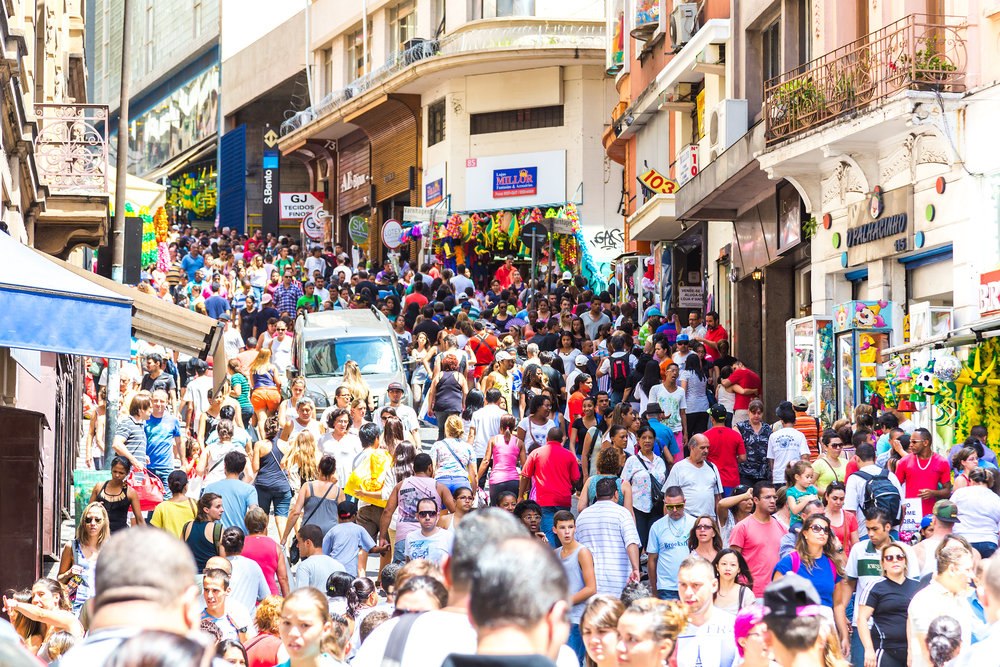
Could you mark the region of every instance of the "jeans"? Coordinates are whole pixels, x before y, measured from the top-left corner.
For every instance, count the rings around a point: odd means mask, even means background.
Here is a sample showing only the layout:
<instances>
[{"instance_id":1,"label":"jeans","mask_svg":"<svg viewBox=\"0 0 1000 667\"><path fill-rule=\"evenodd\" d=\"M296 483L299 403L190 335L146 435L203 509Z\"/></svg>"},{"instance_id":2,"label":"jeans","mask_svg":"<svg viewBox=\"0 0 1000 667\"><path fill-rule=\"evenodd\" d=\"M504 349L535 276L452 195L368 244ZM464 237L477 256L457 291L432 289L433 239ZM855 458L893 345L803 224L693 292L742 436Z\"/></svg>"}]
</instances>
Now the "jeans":
<instances>
[{"instance_id":1,"label":"jeans","mask_svg":"<svg viewBox=\"0 0 1000 667\"><path fill-rule=\"evenodd\" d=\"M438 428L438 439L442 441L445 437L445 423L448 417L452 415L457 415L461 413L453 411L435 411L434 415L436 419Z\"/></svg>"},{"instance_id":2,"label":"jeans","mask_svg":"<svg viewBox=\"0 0 1000 667\"><path fill-rule=\"evenodd\" d=\"M553 518L556 513L561 510L570 510L570 506L542 506L542 516L540 530L545 534L553 548L559 548L561 544L553 529Z\"/></svg>"},{"instance_id":3,"label":"jeans","mask_svg":"<svg viewBox=\"0 0 1000 667\"><path fill-rule=\"evenodd\" d=\"M609 404L612 408L618 404L622 402L623 398L624 391L616 391L612 389L609 392Z\"/></svg>"},{"instance_id":4,"label":"jeans","mask_svg":"<svg viewBox=\"0 0 1000 667\"><path fill-rule=\"evenodd\" d=\"M584 661L586 654L585 647L583 642L579 624L573 622L570 626L570 633L566 643L576 654L578 659L581 663Z\"/></svg>"},{"instance_id":5,"label":"jeans","mask_svg":"<svg viewBox=\"0 0 1000 667\"><path fill-rule=\"evenodd\" d=\"M445 476L437 478L436 481L447 487L454 494L457 489L464 487L470 487L470 482L469 478L466 474L465 476Z\"/></svg>"},{"instance_id":6,"label":"jeans","mask_svg":"<svg viewBox=\"0 0 1000 667\"><path fill-rule=\"evenodd\" d=\"M864 667L864 648L862 643L856 626L852 625L851 630L850 648L851 652L850 658L850 662L853 667Z\"/></svg>"},{"instance_id":7,"label":"jeans","mask_svg":"<svg viewBox=\"0 0 1000 667\"><path fill-rule=\"evenodd\" d=\"M970 545L977 550L984 559L989 558L998 548L998 544L990 542L975 542Z\"/></svg>"},{"instance_id":8,"label":"jeans","mask_svg":"<svg viewBox=\"0 0 1000 667\"><path fill-rule=\"evenodd\" d=\"M152 473L162 481L164 489L164 500L170 499L172 496L168 483L168 478L173 469L172 465L169 467L150 467L149 470Z\"/></svg>"},{"instance_id":9,"label":"jeans","mask_svg":"<svg viewBox=\"0 0 1000 667\"><path fill-rule=\"evenodd\" d=\"M103 454L93 457L94 470L104 470L104 458Z\"/></svg>"},{"instance_id":10,"label":"jeans","mask_svg":"<svg viewBox=\"0 0 1000 667\"><path fill-rule=\"evenodd\" d=\"M292 495L290 488L286 487L278 487L258 485L254 485L258 499L258 504L265 514L272 514L272 508L274 516L288 517Z\"/></svg>"},{"instance_id":11,"label":"jeans","mask_svg":"<svg viewBox=\"0 0 1000 667\"><path fill-rule=\"evenodd\" d=\"M657 589L656 594L658 599L663 600L680 600L678 591L674 590Z\"/></svg>"}]
</instances>

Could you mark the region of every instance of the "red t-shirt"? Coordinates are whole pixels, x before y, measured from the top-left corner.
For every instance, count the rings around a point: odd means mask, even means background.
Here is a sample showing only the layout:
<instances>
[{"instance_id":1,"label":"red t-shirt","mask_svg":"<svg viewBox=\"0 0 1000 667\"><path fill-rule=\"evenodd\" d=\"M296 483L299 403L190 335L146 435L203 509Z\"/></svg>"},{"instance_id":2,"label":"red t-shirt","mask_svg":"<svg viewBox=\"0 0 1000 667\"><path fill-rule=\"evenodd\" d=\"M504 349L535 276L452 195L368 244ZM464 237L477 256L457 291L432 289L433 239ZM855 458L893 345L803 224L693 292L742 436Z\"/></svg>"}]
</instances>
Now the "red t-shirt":
<instances>
[{"instance_id":1,"label":"red t-shirt","mask_svg":"<svg viewBox=\"0 0 1000 667\"><path fill-rule=\"evenodd\" d=\"M484 335L479 333L469 340L468 346L475 356L476 360L474 375L476 378L480 378L485 370L494 360L495 356L495 352L499 346L499 341L495 335L491 334Z\"/></svg>"},{"instance_id":2,"label":"red t-shirt","mask_svg":"<svg viewBox=\"0 0 1000 667\"><path fill-rule=\"evenodd\" d=\"M407 297L405 299L407 306L411 303L417 303L420 308L428 304L428 300L426 296L419 292L413 292L405 296Z\"/></svg>"},{"instance_id":3,"label":"red t-shirt","mask_svg":"<svg viewBox=\"0 0 1000 667\"><path fill-rule=\"evenodd\" d=\"M582 417L582 403L585 396L578 390L571 395L568 401L568 423L573 424L577 418Z\"/></svg>"},{"instance_id":4,"label":"red t-shirt","mask_svg":"<svg viewBox=\"0 0 1000 667\"><path fill-rule=\"evenodd\" d=\"M533 480L537 502L543 507L569 507L572 502L572 483L580 477L580 469L575 456L559 443L550 442L531 452L528 456L521 474Z\"/></svg>"},{"instance_id":5,"label":"red t-shirt","mask_svg":"<svg viewBox=\"0 0 1000 667\"><path fill-rule=\"evenodd\" d=\"M706 332L702 339L716 343L729 337L725 329L721 325L712 330L706 328ZM707 360L713 361L719 357L719 353L706 344L705 349Z\"/></svg>"},{"instance_id":6,"label":"red t-shirt","mask_svg":"<svg viewBox=\"0 0 1000 667\"><path fill-rule=\"evenodd\" d=\"M905 498L919 498L919 492L924 489L937 490L951 482L950 467L947 460L939 454L935 453L930 458L922 463L914 454L908 454L897 463L896 475L900 483L905 485ZM922 499L922 515L930 514L937 499L933 498Z\"/></svg>"},{"instance_id":7,"label":"red t-shirt","mask_svg":"<svg viewBox=\"0 0 1000 667\"><path fill-rule=\"evenodd\" d=\"M732 384L737 384L744 389L755 389L760 390L762 386L760 377L756 373L745 368L734 370L728 379ZM748 410L749 402L760 395L753 396L736 393L735 395L734 410Z\"/></svg>"},{"instance_id":8,"label":"red t-shirt","mask_svg":"<svg viewBox=\"0 0 1000 667\"><path fill-rule=\"evenodd\" d=\"M511 286L513 272L516 270L513 266L508 267L505 263L497 269L495 276L499 283L502 289L506 289Z\"/></svg>"},{"instance_id":9,"label":"red t-shirt","mask_svg":"<svg viewBox=\"0 0 1000 667\"><path fill-rule=\"evenodd\" d=\"M739 476L737 456L745 454L745 447L743 439L736 430L723 426L716 426L703 433L708 438L710 445L707 459L718 467L721 481L724 487L733 487L739 485Z\"/></svg>"}]
</instances>

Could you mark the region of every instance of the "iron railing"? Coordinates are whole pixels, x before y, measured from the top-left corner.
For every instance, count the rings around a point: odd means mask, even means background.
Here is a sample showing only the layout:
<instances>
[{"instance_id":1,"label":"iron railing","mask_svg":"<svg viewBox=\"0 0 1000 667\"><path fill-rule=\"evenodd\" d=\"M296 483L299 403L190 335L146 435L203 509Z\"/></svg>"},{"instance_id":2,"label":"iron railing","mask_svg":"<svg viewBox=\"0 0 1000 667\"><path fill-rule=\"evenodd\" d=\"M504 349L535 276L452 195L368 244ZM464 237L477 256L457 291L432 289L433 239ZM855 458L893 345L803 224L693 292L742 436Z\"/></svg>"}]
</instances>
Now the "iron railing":
<instances>
[{"instance_id":1,"label":"iron railing","mask_svg":"<svg viewBox=\"0 0 1000 667\"><path fill-rule=\"evenodd\" d=\"M35 141L35 158L41 182L48 187L52 194L106 194L109 190L107 121L108 117L108 105L39 103L34 105L39 128Z\"/></svg>"},{"instance_id":2,"label":"iron railing","mask_svg":"<svg viewBox=\"0 0 1000 667\"><path fill-rule=\"evenodd\" d=\"M764 86L764 102L766 125L766 143L770 145L815 128L833 119L856 113L876 104L903 90L928 90L942 92L965 92L966 45L964 17L949 17L912 14L801 66L767 81Z\"/></svg>"},{"instance_id":3,"label":"iron railing","mask_svg":"<svg viewBox=\"0 0 1000 667\"><path fill-rule=\"evenodd\" d=\"M332 111L348 101L381 84L401 71L422 60L443 55L453 55L470 52L541 48L570 48L605 49L605 24L579 24L534 22L529 25L489 25L457 32L438 40L420 41L392 54L384 64L352 82L342 89L334 91L309 108L298 112L286 119L280 126L281 135L287 134Z\"/></svg>"}]
</instances>

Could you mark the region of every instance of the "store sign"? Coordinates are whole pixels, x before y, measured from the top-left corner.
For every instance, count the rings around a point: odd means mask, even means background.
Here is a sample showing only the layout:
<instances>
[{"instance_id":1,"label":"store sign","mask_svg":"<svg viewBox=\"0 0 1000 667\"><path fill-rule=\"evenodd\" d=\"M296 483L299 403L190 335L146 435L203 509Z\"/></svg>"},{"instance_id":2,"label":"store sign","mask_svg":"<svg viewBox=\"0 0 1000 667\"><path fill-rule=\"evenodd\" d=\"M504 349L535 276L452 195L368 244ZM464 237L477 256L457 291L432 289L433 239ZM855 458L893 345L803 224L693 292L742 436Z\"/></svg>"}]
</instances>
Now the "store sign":
<instances>
[{"instance_id":1,"label":"store sign","mask_svg":"<svg viewBox=\"0 0 1000 667\"><path fill-rule=\"evenodd\" d=\"M348 228L349 234L354 243L361 245L368 241L369 233L368 223L367 219L361 216L354 216L350 218Z\"/></svg>"},{"instance_id":2,"label":"store sign","mask_svg":"<svg viewBox=\"0 0 1000 667\"><path fill-rule=\"evenodd\" d=\"M678 188L678 184L674 181L662 175L655 170L651 169L639 176L639 181L650 190L659 194L674 194Z\"/></svg>"},{"instance_id":3,"label":"store sign","mask_svg":"<svg viewBox=\"0 0 1000 667\"><path fill-rule=\"evenodd\" d=\"M306 237L314 241L322 241L326 227L326 222L329 217L329 213L323 209L320 204L315 210L311 211L302 218L302 230Z\"/></svg>"},{"instance_id":4,"label":"store sign","mask_svg":"<svg viewBox=\"0 0 1000 667\"><path fill-rule=\"evenodd\" d=\"M444 197L443 188L443 179L437 179L430 182L425 185L425 204L428 206L432 206L442 201Z\"/></svg>"},{"instance_id":5,"label":"store sign","mask_svg":"<svg viewBox=\"0 0 1000 667\"><path fill-rule=\"evenodd\" d=\"M347 171L342 176L340 186L340 192L345 193L360 188L368 182L368 174L356 174L352 171Z\"/></svg>"},{"instance_id":6,"label":"store sign","mask_svg":"<svg viewBox=\"0 0 1000 667\"><path fill-rule=\"evenodd\" d=\"M323 192L297 192L295 193L280 193L280 217L283 219L302 219L317 208L322 206L325 196Z\"/></svg>"},{"instance_id":7,"label":"store sign","mask_svg":"<svg viewBox=\"0 0 1000 667\"><path fill-rule=\"evenodd\" d=\"M400 246L403 230L401 224L396 219L389 219L384 223L381 234L384 245L389 248L394 250Z\"/></svg>"},{"instance_id":8,"label":"store sign","mask_svg":"<svg viewBox=\"0 0 1000 667\"><path fill-rule=\"evenodd\" d=\"M278 195L280 191L279 153L277 147L279 138L276 132L266 125L263 138L262 175L263 186L262 199L262 217L261 228L265 236L269 233L276 237L278 234L280 211Z\"/></svg>"},{"instance_id":9,"label":"store sign","mask_svg":"<svg viewBox=\"0 0 1000 667\"><path fill-rule=\"evenodd\" d=\"M909 251L913 248L913 186L907 186L883 193L878 187L868 199L848 207L849 226L843 236L847 250L848 266L854 266Z\"/></svg>"},{"instance_id":10,"label":"store sign","mask_svg":"<svg viewBox=\"0 0 1000 667\"><path fill-rule=\"evenodd\" d=\"M678 307L683 308L699 308L703 307L703 290L701 286L678 286Z\"/></svg>"},{"instance_id":11,"label":"store sign","mask_svg":"<svg viewBox=\"0 0 1000 667\"><path fill-rule=\"evenodd\" d=\"M532 195L537 194L538 174L537 167L525 167L517 169L498 169L493 171L493 198Z\"/></svg>"},{"instance_id":12,"label":"store sign","mask_svg":"<svg viewBox=\"0 0 1000 667\"><path fill-rule=\"evenodd\" d=\"M698 144L691 144L682 148L678 156L676 164L676 169L677 183L682 186L695 177L699 173Z\"/></svg>"},{"instance_id":13,"label":"store sign","mask_svg":"<svg viewBox=\"0 0 1000 667\"><path fill-rule=\"evenodd\" d=\"M1000 314L1000 270L981 274L979 292L979 310L981 316Z\"/></svg>"}]
</instances>

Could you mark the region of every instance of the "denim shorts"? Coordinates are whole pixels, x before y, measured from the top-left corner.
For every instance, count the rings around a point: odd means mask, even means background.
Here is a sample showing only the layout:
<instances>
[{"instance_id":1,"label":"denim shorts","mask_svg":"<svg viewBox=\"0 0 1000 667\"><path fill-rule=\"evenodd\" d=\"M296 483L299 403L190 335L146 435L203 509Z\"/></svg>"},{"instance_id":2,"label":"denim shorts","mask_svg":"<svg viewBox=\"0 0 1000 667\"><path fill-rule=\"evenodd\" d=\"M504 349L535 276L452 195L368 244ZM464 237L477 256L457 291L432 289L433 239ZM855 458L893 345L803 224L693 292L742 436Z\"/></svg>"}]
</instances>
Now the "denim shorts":
<instances>
[{"instance_id":1,"label":"denim shorts","mask_svg":"<svg viewBox=\"0 0 1000 667\"><path fill-rule=\"evenodd\" d=\"M264 486L255 486L258 498L258 504L265 513L270 515L273 504L273 515L284 517L288 517L292 498L292 493L290 489L278 487Z\"/></svg>"}]
</instances>

